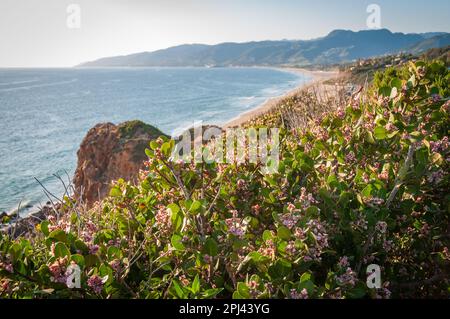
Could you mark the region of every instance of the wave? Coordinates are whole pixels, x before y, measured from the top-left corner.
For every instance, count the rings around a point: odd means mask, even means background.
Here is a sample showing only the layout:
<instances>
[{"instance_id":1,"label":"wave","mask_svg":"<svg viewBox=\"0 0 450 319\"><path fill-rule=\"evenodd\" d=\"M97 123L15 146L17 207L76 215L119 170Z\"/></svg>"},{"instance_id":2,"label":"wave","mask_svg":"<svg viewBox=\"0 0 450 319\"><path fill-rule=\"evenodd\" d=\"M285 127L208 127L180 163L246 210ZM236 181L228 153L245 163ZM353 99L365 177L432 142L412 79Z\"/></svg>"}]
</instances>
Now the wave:
<instances>
[{"instance_id":1,"label":"wave","mask_svg":"<svg viewBox=\"0 0 450 319\"><path fill-rule=\"evenodd\" d=\"M8 92L22 90L28 90L33 88L48 87L73 83L78 81L78 79L72 79L72 80L56 82L52 83L42 84L26 86L9 88L5 89L0 89L0 92Z\"/></svg>"},{"instance_id":2,"label":"wave","mask_svg":"<svg viewBox=\"0 0 450 319\"><path fill-rule=\"evenodd\" d=\"M6 86L20 84L30 83L39 81L39 79L35 79L31 80L16 81L12 82L5 82L1 83L0 81L0 86Z\"/></svg>"}]
</instances>

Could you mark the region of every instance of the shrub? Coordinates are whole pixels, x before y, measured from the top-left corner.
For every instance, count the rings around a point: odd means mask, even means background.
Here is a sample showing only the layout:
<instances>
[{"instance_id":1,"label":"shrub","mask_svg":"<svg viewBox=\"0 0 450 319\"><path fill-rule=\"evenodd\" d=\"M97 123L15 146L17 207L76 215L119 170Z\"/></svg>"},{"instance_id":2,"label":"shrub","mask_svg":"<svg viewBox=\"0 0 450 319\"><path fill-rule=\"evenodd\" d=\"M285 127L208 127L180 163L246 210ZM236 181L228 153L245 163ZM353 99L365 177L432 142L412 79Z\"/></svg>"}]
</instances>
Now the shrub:
<instances>
[{"instance_id":1,"label":"shrub","mask_svg":"<svg viewBox=\"0 0 450 319\"><path fill-rule=\"evenodd\" d=\"M440 63L417 62L400 71L379 76L365 103L358 101L318 119L308 127L282 131L279 173L263 175L258 164L195 164L173 163L169 158L174 142L164 137L152 142L146 152L149 159L136 187L120 179L112 188L109 197L88 212L79 212L68 203L61 209L61 217L51 216L37 227L37 233L30 238L11 239L4 235L0 239L0 296L16 298L34 297L127 298L333 298L449 297L449 178L448 115L449 71ZM383 286L380 290L366 287L366 267L370 264L380 264ZM67 269L73 263L81 268L81 288L68 289L65 284ZM259 119L254 124L264 126L264 119Z\"/></svg>"}]
</instances>

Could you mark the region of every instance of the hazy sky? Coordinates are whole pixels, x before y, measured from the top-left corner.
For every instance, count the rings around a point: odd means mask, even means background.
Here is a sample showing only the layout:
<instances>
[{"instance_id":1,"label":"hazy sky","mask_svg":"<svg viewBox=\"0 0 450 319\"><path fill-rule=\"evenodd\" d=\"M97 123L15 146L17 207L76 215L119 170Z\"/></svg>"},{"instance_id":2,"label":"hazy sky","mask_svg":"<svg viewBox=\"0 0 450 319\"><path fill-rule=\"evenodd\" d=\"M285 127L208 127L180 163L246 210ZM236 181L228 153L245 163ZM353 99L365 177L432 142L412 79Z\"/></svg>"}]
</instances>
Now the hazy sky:
<instances>
[{"instance_id":1,"label":"hazy sky","mask_svg":"<svg viewBox=\"0 0 450 319\"><path fill-rule=\"evenodd\" d=\"M0 67L45 67L72 66L82 62L108 56L155 50L183 43L201 43L212 44L229 41L237 42L273 39L307 39L323 36L335 28L356 30L367 29L366 22L367 16L366 9L369 4L376 3L381 7L381 26L397 32L407 32L450 31L450 0L430 0L426 1L408 0L294 0L26 0L0 0ZM67 11L68 4L78 4L81 9L80 16L80 28L67 28L68 15Z\"/></svg>"}]
</instances>

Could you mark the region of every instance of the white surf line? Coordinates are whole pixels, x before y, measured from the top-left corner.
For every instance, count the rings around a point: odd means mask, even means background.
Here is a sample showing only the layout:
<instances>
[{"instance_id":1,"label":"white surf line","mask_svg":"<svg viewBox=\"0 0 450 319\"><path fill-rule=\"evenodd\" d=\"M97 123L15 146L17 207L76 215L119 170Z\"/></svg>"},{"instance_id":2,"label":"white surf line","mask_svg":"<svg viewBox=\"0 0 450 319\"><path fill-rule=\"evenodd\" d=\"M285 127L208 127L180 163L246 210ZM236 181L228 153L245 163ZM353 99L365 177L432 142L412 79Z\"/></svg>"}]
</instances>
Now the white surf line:
<instances>
[{"instance_id":1,"label":"white surf line","mask_svg":"<svg viewBox=\"0 0 450 319\"><path fill-rule=\"evenodd\" d=\"M0 82L0 86L5 86L18 84L22 84L36 82L40 80L38 79L34 79L32 80L17 81L11 82Z\"/></svg>"},{"instance_id":2,"label":"white surf line","mask_svg":"<svg viewBox=\"0 0 450 319\"><path fill-rule=\"evenodd\" d=\"M43 84L26 86L22 87L17 87L4 89L0 89L0 92L7 92L21 90L26 90L34 88L44 87L61 85L73 83L78 81L78 79L73 79L71 80L58 82Z\"/></svg>"}]
</instances>

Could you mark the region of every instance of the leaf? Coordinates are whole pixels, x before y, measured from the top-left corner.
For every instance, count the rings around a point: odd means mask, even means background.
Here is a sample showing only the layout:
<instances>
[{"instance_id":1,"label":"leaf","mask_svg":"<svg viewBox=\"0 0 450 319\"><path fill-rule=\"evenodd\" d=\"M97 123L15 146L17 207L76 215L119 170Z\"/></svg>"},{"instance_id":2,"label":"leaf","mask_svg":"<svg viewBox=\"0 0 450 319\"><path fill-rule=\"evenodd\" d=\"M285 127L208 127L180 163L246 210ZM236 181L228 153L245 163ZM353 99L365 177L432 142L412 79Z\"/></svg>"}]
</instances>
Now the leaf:
<instances>
[{"instance_id":1,"label":"leaf","mask_svg":"<svg viewBox=\"0 0 450 319\"><path fill-rule=\"evenodd\" d=\"M211 256L216 256L218 253L218 247L217 243L214 239L210 237L211 238L206 239L205 243L203 247L203 253L208 255Z\"/></svg>"},{"instance_id":2,"label":"leaf","mask_svg":"<svg viewBox=\"0 0 450 319\"><path fill-rule=\"evenodd\" d=\"M244 297L240 295L238 291L234 291L232 295L232 299L245 299Z\"/></svg>"},{"instance_id":3,"label":"leaf","mask_svg":"<svg viewBox=\"0 0 450 319\"><path fill-rule=\"evenodd\" d=\"M311 206L306 209L306 215L310 218L317 218L319 216L320 210L318 207L314 206Z\"/></svg>"},{"instance_id":4,"label":"leaf","mask_svg":"<svg viewBox=\"0 0 450 319\"><path fill-rule=\"evenodd\" d=\"M176 280L174 280L176 279L172 280L172 285L175 290L177 296L182 299L183 297L184 299L184 292L183 290Z\"/></svg>"},{"instance_id":5,"label":"leaf","mask_svg":"<svg viewBox=\"0 0 450 319\"><path fill-rule=\"evenodd\" d=\"M70 257L70 252L66 245L62 242L57 242L54 249L55 257L64 257L66 256Z\"/></svg>"},{"instance_id":6,"label":"leaf","mask_svg":"<svg viewBox=\"0 0 450 319\"><path fill-rule=\"evenodd\" d=\"M122 196L122 192L119 187L115 186L113 187L112 187L109 193L110 196L113 197L118 197Z\"/></svg>"},{"instance_id":7,"label":"leaf","mask_svg":"<svg viewBox=\"0 0 450 319\"><path fill-rule=\"evenodd\" d=\"M202 203L200 201L196 200L194 200L189 209L190 212L195 212L199 210L202 207Z\"/></svg>"},{"instance_id":8,"label":"leaf","mask_svg":"<svg viewBox=\"0 0 450 319\"><path fill-rule=\"evenodd\" d=\"M145 150L145 154L150 158L152 158L154 154L153 150L149 149L146 148Z\"/></svg>"},{"instance_id":9,"label":"leaf","mask_svg":"<svg viewBox=\"0 0 450 319\"><path fill-rule=\"evenodd\" d=\"M371 144L375 144L375 141L371 132L367 131L366 136L366 141Z\"/></svg>"},{"instance_id":10,"label":"leaf","mask_svg":"<svg viewBox=\"0 0 450 319\"><path fill-rule=\"evenodd\" d=\"M286 276L290 273L292 266L288 261L282 259L278 259L273 265L269 267L268 272L268 273L273 279L277 279L282 278Z\"/></svg>"},{"instance_id":11,"label":"leaf","mask_svg":"<svg viewBox=\"0 0 450 319\"><path fill-rule=\"evenodd\" d=\"M77 239L74 244L76 249L80 251L85 254L89 252L89 248L88 247L82 240L78 239Z\"/></svg>"},{"instance_id":12,"label":"leaf","mask_svg":"<svg viewBox=\"0 0 450 319\"><path fill-rule=\"evenodd\" d=\"M159 144L155 141L153 139L150 143L150 148L153 150L155 150L159 148Z\"/></svg>"},{"instance_id":13,"label":"leaf","mask_svg":"<svg viewBox=\"0 0 450 319\"><path fill-rule=\"evenodd\" d=\"M182 236L177 234L174 234L171 238L171 242L173 247L177 250L184 250L185 248L185 247L182 242Z\"/></svg>"},{"instance_id":14,"label":"leaf","mask_svg":"<svg viewBox=\"0 0 450 319\"><path fill-rule=\"evenodd\" d=\"M56 240L54 241L67 242L67 234L62 230L58 229L51 232L48 237L51 239L52 239Z\"/></svg>"},{"instance_id":15,"label":"leaf","mask_svg":"<svg viewBox=\"0 0 450 319\"><path fill-rule=\"evenodd\" d=\"M374 137L379 140L381 140L386 139L387 135L387 131L384 127L380 126L376 126L374 130Z\"/></svg>"},{"instance_id":16,"label":"leaf","mask_svg":"<svg viewBox=\"0 0 450 319\"><path fill-rule=\"evenodd\" d=\"M197 274L192 283L191 288L193 293L196 294L200 291L200 282L198 274Z\"/></svg>"},{"instance_id":17,"label":"leaf","mask_svg":"<svg viewBox=\"0 0 450 319\"><path fill-rule=\"evenodd\" d=\"M85 263L87 268L94 267L94 266L98 266L100 263L101 262L98 256L96 255L91 254L86 256L85 257Z\"/></svg>"},{"instance_id":18,"label":"leaf","mask_svg":"<svg viewBox=\"0 0 450 319\"><path fill-rule=\"evenodd\" d=\"M398 78L393 78L390 83L390 85L393 89L395 86L395 88L400 90L402 87L402 81Z\"/></svg>"},{"instance_id":19,"label":"leaf","mask_svg":"<svg viewBox=\"0 0 450 319\"><path fill-rule=\"evenodd\" d=\"M264 258L262 254L256 251L252 251L254 252L250 252L248 255L249 258L256 263L257 263L263 260Z\"/></svg>"},{"instance_id":20,"label":"leaf","mask_svg":"<svg viewBox=\"0 0 450 319\"><path fill-rule=\"evenodd\" d=\"M75 262L79 267L80 265L80 268L84 268L85 266L85 260L83 256L79 254L75 254L70 256L71 260Z\"/></svg>"},{"instance_id":21,"label":"leaf","mask_svg":"<svg viewBox=\"0 0 450 319\"><path fill-rule=\"evenodd\" d=\"M265 242L268 240L272 239L273 237L271 231L267 230L266 229L263 233L262 237Z\"/></svg>"},{"instance_id":22,"label":"leaf","mask_svg":"<svg viewBox=\"0 0 450 319\"><path fill-rule=\"evenodd\" d=\"M251 297L250 293L249 288L245 283L241 282L240 281L237 285L237 291L241 297L246 298L244 299L249 299Z\"/></svg>"},{"instance_id":23,"label":"leaf","mask_svg":"<svg viewBox=\"0 0 450 319\"><path fill-rule=\"evenodd\" d=\"M168 205L168 209L170 209L171 213L171 221L175 231L179 231L181 228L183 224L184 218L183 214L180 210L179 206L177 204L173 203Z\"/></svg>"},{"instance_id":24,"label":"leaf","mask_svg":"<svg viewBox=\"0 0 450 319\"><path fill-rule=\"evenodd\" d=\"M49 230L48 225L49 227L49 221L47 220L45 220L41 222L40 227L41 232L46 236L50 235L49 234Z\"/></svg>"},{"instance_id":25,"label":"leaf","mask_svg":"<svg viewBox=\"0 0 450 319\"><path fill-rule=\"evenodd\" d=\"M305 274L304 272L300 278L300 282L304 282L310 280L311 280L311 273L307 272L305 272Z\"/></svg>"},{"instance_id":26,"label":"leaf","mask_svg":"<svg viewBox=\"0 0 450 319\"><path fill-rule=\"evenodd\" d=\"M288 228L284 226L280 226L277 231L277 236L281 239L285 240L289 240L291 237L291 232Z\"/></svg>"},{"instance_id":27,"label":"leaf","mask_svg":"<svg viewBox=\"0 0 450 319\"><path fill-rule=\"evenodd\" d=\"M210 298L214 297L218 294L224 289L222 288L215 288L213 289L209 289L203 292L203 295L202 293L203 298Z\"/></svg>"}]
</instances>

